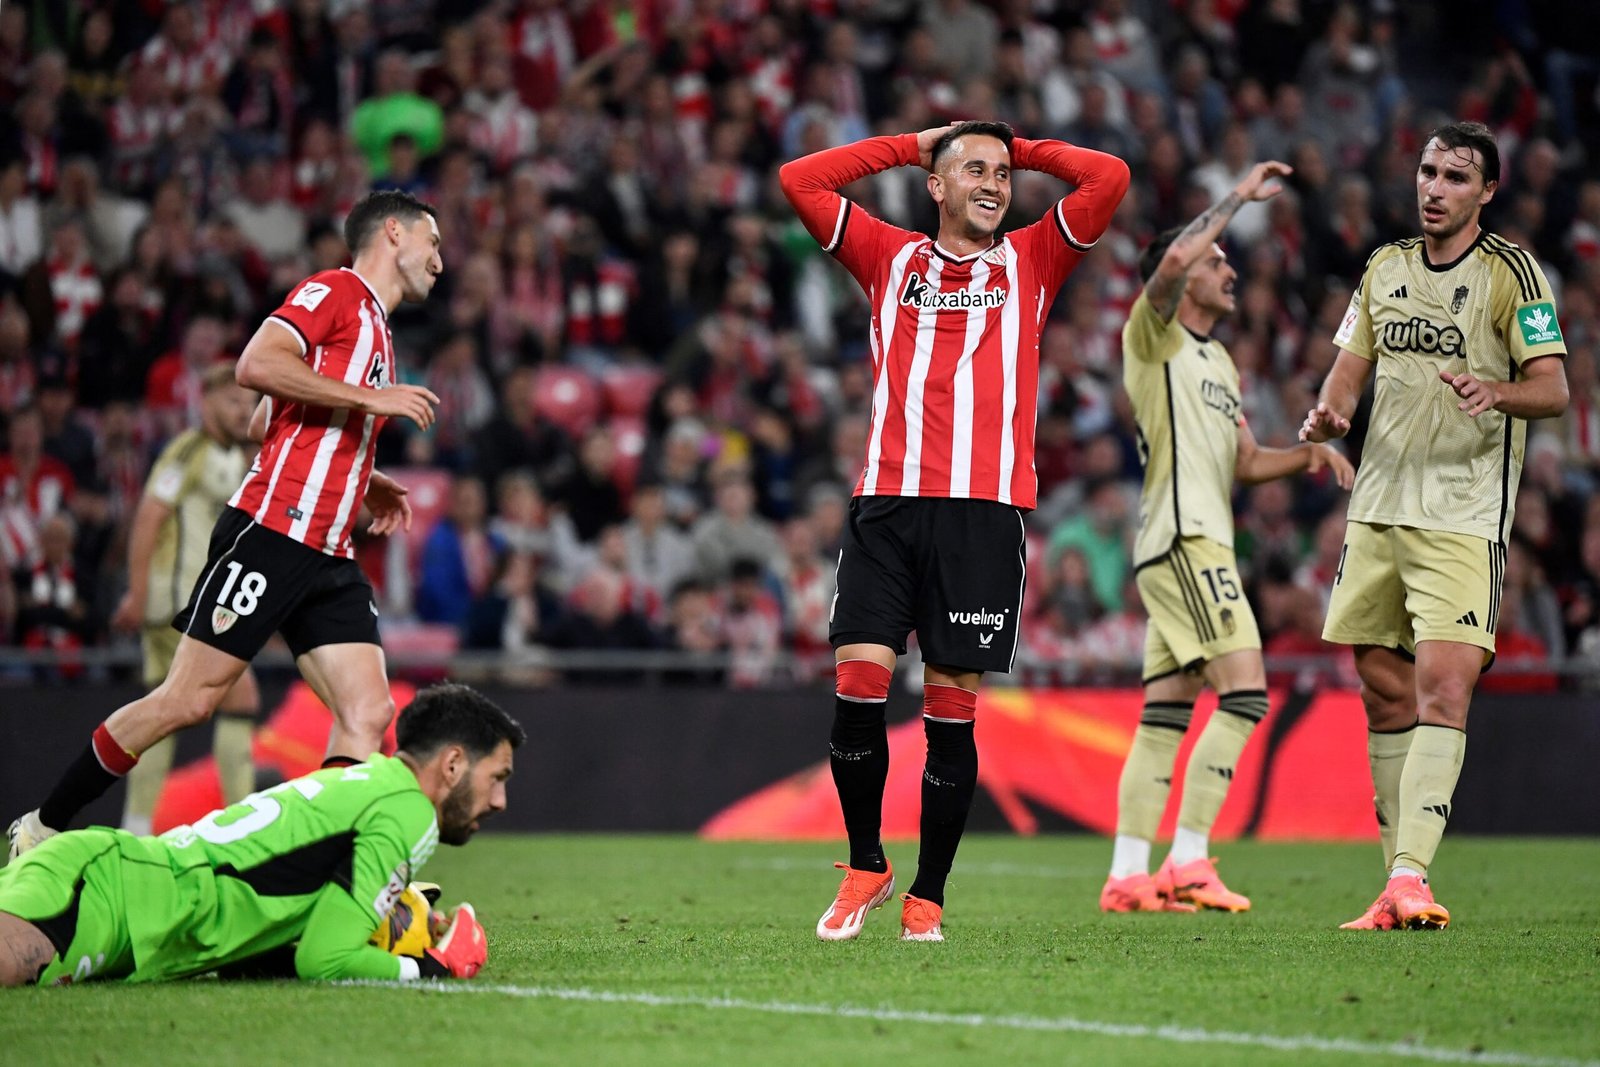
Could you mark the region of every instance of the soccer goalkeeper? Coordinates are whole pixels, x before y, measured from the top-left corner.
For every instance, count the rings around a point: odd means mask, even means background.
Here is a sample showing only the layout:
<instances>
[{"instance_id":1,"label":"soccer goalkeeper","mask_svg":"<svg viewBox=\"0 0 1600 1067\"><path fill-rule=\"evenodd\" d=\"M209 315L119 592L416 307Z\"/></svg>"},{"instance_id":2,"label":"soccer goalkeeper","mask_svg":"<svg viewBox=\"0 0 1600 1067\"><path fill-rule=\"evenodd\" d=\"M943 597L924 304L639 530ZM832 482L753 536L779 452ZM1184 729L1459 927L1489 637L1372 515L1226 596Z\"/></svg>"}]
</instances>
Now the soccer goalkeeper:
<instances>
[{"instance_id":1,"label":"soccer goalkeeper","mask_svg":"<svg viewBox=\"0 0 1600 1067\"><path fill-rule=\"evenodd\" d=\"M501 709L468 686L440 685L422 691L398 718L396 756L318 772L279 785L154 839L102 828L68 832L48 840L0 872L0 987L113 979L141 982L193 976L279 952L292 944L294 974L305 979L472 977L487 959L487 943L470 905L462 904L438 942L418 956L395 956L368 942L439 842L464 845L485 817L504 809L514 750L525 739L521 727Z\"/></svg>"}]
</instances>

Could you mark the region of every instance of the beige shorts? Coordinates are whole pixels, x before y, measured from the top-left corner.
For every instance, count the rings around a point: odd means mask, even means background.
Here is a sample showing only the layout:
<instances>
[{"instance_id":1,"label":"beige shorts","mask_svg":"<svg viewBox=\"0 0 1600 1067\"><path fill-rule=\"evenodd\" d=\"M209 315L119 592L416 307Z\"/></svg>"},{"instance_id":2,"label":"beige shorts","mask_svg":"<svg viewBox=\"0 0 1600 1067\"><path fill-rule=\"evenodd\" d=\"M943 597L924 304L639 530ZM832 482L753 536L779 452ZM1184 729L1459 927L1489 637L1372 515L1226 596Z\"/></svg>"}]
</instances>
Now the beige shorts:
<instances>
[{"instance_id":1,"label":"beige shorts","mask_svg":"<svg viewBox=\"0 0 1600 1067\"><path fill-rule=\"evenodd\" d=\"M1492 658L1506 555L1505 547L1480 536L1350 521L1332 590L1323 638L1339 644L1384 646L1414 653L1418 641L1441 640L1477 645Z\"/></svg>"},{"instance_id":2,"label":"beige shorts","mask_svg":"<svg viewBox=\"0 0 1600 1067\"><path fill-rule=\"evenodd\" d=\"M1180 540L1168 554L1141 566L1136 573L1136 581L1148 618L1142 678L1146 681L1185 670L1196 670L1213 659L1235 651L1261 648L1261 639L1253 611L1244 593L1233 550L1205 537L1187 537Z\"/></svg>"},{"instance_id":3,"label":"beige shorts","mask_svg":"<svg viewBox=\"0 0 1600 1067\"><path fill-rule=\"evenodd\" d=\"M163 682L170 670L182 634L170 624L146 624L141 631L141 640L143 651L143 683L147 689L153 689Z\"/></svg>"}]
</instances>

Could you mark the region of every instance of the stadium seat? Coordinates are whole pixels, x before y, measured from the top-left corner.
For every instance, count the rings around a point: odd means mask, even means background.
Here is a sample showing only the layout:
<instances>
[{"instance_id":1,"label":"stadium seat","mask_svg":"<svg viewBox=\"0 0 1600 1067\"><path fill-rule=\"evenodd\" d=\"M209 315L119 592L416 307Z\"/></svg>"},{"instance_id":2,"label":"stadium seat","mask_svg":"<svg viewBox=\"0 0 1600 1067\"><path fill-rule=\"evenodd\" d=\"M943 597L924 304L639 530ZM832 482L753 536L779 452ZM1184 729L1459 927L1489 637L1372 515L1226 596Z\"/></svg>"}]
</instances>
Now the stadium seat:
<instances>
[{"instance_id":1,"label":"stadium seat","mask_svg":"<svg viewBox=\"0 0 1600 1067\"><path fill-rule=\"evenodd\" d=\"M630 496L634 487L648 440L647 427L642 417L617 415L608 420L608 426L613 438L615 449L615 462L612 469L612 476L625 497Z\"/></svg>"},{"instance_id":2,"label":"stadium seat","mask_svg":"<svg viewBox=\"0 0 1600 1067\"><path fill-rule=\"evenodd\" d=\"M434 526L447 511L452 477L449 471L437 468L413 467L389 469L385 472L406 488L413 515L411 529L399 531L395 536L404 538L407 554L414 571L418 564L423 547Z\"/></svg>"},{"instance_id":3,"label":"stadium seat","mask_svg":"<svg viewBox=\"0 0 1600 1067\"><path fill-rule=\"evenodd\" d=\"M543 418L561 427L575 439L580 438L594 422L601 412L602 396L600 387L590 375L576 368L560 366L548 366L539 369L535 374L533 386L535 411Z\"/></svg>"},{"instance_id":4,"label":"stadium seat","mask_svg":"<svg viewBox=\"0 0 1600 1067\"><path fill-rule=\"evenodd\" d=\"M606 408L611 415L644 417L663 377L660 371L652 367L636 366L615 367L606 373L602 379Z\"/></svg>"}]
</instances>

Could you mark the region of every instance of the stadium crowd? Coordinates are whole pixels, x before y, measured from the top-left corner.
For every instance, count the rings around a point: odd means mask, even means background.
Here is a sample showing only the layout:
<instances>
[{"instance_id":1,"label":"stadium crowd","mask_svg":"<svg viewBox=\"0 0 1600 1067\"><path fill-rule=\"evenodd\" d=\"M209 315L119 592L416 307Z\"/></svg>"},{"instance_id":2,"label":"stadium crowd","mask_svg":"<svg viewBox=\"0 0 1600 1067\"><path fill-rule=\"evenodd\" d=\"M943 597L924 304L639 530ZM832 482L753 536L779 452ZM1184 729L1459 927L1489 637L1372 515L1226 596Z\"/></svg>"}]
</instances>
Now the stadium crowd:
<instances>
[{"instance_id":1,"label":"stadium crowd","mask_svg":"<svg viewBox=\"0 0 1600 1067\"><path fill-rule=\"evenodd\" d=\"M1287 194L1239 212L1225 239L1239 277L1240 313L1219 330L1241 371L1248 422L1263 444L1288 445L1336 351L1331 339L1367 257L1380 243L1416 233L1414 166L1426 130L1444 115L1485 121L1497 132L1506 173L1486 225L1537 254L1555 289L1569 348L1570 412L1530 434L1498 637L1501 663L1600 658L1600 208L1597 27L1576 2L1524 6L1299 0L571 0L298 0L282 7L241 0L0 5L0 564L0 644L66 649L118 640L107 621L125 584L126 526L158 446L195 418L203 369L237 355L250 333L300 277L347 261L338 224L367 189L401 187L437 206L446 271L432 299L391 316L401 374L443 398L430 433L393 419L378 443L378 465L411 488L418 519L409 535L357 545L390 621L417 620L465 649L731 650L733 683L763 682L782 649L825 662L834 555L864 453L871 382L864 302L787 209L774 177L779 163L829 144L988 117L1126 158L1135 179L1111 229L1061 293L1042 339L1038 474L1022 658L1024 677L1085 681L1138 660L1144 622L1128 564L1140 476L1133 423L1121 385L1119 331L1139 287L1136 254L1154 233L1203 211L1264 157L1295 165ZM1269 654L1330 654L1319 629L1343 534L1343 495L1326 479L1270 482L1237 494L1238 548ZM852 188L855 200L898 225L932 230L923 173L903 167ZM1062 192L1052 178L1017 174L1010 225L1030 223ZM1501 673L1485 686L1550 687L1549 675Z\"/></svg>"}]
</instances>

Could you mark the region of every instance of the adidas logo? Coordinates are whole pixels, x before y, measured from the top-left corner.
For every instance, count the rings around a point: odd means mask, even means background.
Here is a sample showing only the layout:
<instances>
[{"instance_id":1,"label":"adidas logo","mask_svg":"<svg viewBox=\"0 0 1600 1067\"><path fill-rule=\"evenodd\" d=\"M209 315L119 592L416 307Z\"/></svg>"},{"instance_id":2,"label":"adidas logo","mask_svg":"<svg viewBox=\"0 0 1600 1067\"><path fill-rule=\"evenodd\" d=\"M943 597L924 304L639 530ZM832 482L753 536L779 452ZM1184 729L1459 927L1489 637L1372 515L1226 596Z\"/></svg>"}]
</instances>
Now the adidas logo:
<instances>
[{"instance_id":1,"label":"adidas logo","mask_svg":"<svg viewBox=\"0 0 1600 1067\"><path fill-rule=\"evenodd\" d=\"M1222 777L1226 780L1230 781L1234 775L1234 769L1230 767L1209 766L1208 769Z\"/></svg>"},{"instance_id":2,"label":"adidas logo","mask_svg":"<svg viewBox=\"0 0 1600 1067\"><path fill-rule=\"evenodd\" d=\"M1474 611L1469 611L1461 617L1456 620L1456 625L1463 625L1473 627L1480 626Z\"/></svg>"},{"instance_id":3,"label":"adidas logo","mask_svg":"<svg viewBox=\"0 0 1600 1067\"><path fill-rule=\"evenodd\" d=\"M1408 296L1408 290L1406 285L1401 285L1399 288L1389 294L1389 298L1394 299L1406 299Z\"/></svg>"},{"instance_id":4,"label":"adidas logo","mask_svg":"<svg viewBox=\"0 0 1600 1067\"><path fill-rule=\"evenodd\" d=\"M1437 815L1442 819L1448 821L1450 810L1449 804L1431 804L1423 806L1423 810Z\"/></svg>"}]
</instances>

